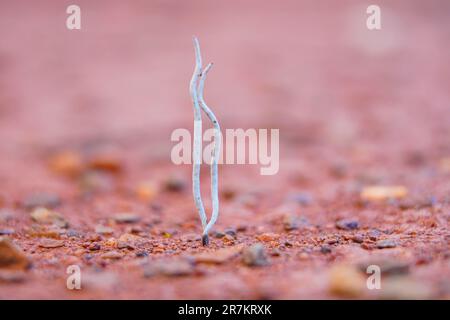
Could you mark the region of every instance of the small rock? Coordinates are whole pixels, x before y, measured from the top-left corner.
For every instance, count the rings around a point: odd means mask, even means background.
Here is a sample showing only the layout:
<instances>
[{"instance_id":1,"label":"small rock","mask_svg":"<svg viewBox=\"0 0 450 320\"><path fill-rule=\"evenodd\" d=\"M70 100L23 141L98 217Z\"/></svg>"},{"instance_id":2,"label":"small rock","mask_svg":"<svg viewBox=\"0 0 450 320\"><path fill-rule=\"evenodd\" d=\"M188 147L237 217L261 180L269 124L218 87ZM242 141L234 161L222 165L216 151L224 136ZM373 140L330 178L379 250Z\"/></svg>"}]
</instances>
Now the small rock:
<instances>
[{"instance_id":1,"label":"small rock","mask_svg":"<svg viewBox=\"0 0 450 320\"><path fill-rule=\"evenodd\" d=\"M69 225L67 221L65 220L63 216L56 212L45 208L40 207L35 209L31 212L31 217L35 222L43 224L52 224L59 227L63 228L67 228Z\"/></svg>"},{"instance_id":2,"label":"small rock","mask_svg":"<svg viewBox=\"0 0 450 320\"><path fill-rule=\"evenodd\" d=\"M185 259L180 259L176 258L178 259L166 260L152 261L147 264L144 268L144 277L151 277L161 275L172 277L186 276L194 273L195 269L192 263Z\"/></svg>"},{"instance_id":3,"label":"small rock","mask_svg":"<svg viewBox=\"0 0 450 320\"><path fill-rule=\"evenodd\" d=\"M120 173L123 169L123 162L121 158L118 154L109 152L105 153L98 153L91 156L87 164L90 169L104 171L112 173Z\"/></svg>"},{"instance_id":4,"label":"small rock","mask_svg":"<svg viewBox=\"0 0 450 320\"><path fill-rule=\"evenodd\" d=\"M55 194L51 193L47 193L41 192L43 193L36 193L29 196L25 198L22 202L22 206L29 210L34 209L38 207L54 208L60 205L61 204L61 200L59 196Z\"/></svg>"},{"instance_id":5,"label":"small rock","mask_svg":"<svg viewBox=\"0 0 450 320\"><path fill-rule=\"evenodd\" d=\"M289 231L295 230L299 228L300 222L297 216L295 215L288 214L283 217L283 224L284 230Z\"/></svg>"},{"instance_id":6,"label":"small rock","mask_svg":"<svg viewBox=\"0 0 450 320\"><path fill-rule=\"evenodd\" d=\"M354 220L343 219L336 222L336 226L338 229L345 230L354 230L359 228L359 224L358 221Z\"/></svg>"},{"instance_id":7,"label":"small rock","mask_svg":"<svg viewBox=\"0 0 450 320\"><path fill-rule=\"evenodd\" d=\"M55 248L62 247L65 245L63 240L49 239L44 239L39 243L39 247L46 248Z\"/></svg>"},{"instance_id":8,"label":"small rock","mask_svg":"<svg viewBox=\"0 0 450 320\"><path fill-rule=\"evenodd\" d=\"M233 237L236 237L237 233L236 229L234 228L228 228L224 230L224 233L229 235Z\"/></svg>"},{"instance_id":9,"label":"small rock","mask_svg":"<svg viewBox=\"0 0 450 320\"><path fill-rule=\"evenodd\" d=\"M135 253L136 257L146 257L148 256L148 252L144 250L140 250Z\"/></svg>"},{"instance_id":10,"label":"small rock","mask_svg":"<svg viewBox=\"0 0 450 320\"><path fill-rule=\"evenodd\" d=\"M230 247L224 248L212 251L203 252L193 256L194 261L198 263L215 264L221 264L227 262L241 253L243 246L241 245L237 245Z\"/></svg>"},{"instance_id":11,"label":"small rock","mask_svg":"<svg viewBox=\"0 0 450 320\"><path fill-rule=\"evenodd\" d=\"M157 192L157 188L154 182L142 182L137 186L136 190L136 194L141 201L147 202L151 200L156 196Z\"/></svg>"},{"instance_id":12,"label":"small rock","mask_svg":"<svg viewBox=\"0 0 450 320\"><path fill-rule=\"evenodd\" d=\"M276 257L281 256L282 252L279 249L275 248L271 250L270 253L271 256L275 256Z\"/></svg>"},{"instance_id":13,"label":"small rock","mask_svg":"<svg viewBox=\"0 0 450 320\"><path fill-rule=\"evenodd\" d=\"M27 269L30 265L30 261L22 251L8 239L0 236L0 268L23 269Z\"/></svg>"},{"instance_id":14,"label":"small rock","mask_svg":"<svg viewBox=\"0 0 450 320\"><path fill-rule=\"evenodd\" d=\"M341 297L348 298L360 298L364 290L366 284L365 277L356 268L349 266L343 266L334 266L330 272L329 285L329 291L333 294Z\"/></svg>"},{"instance_id":15,"label":"small rock","mask_svg":"<svg viewBox=\"0 0 450 320\"><path fill-rule=\"evenodd\" d=\"M141 219L142 218L138 215L134 213L117 213L119 214L115 214L113 218L117 223L135 223L140 221Z\"/></svg>"},{"instance_id":16,"label":"small rock","mask_svg":"<svg viewBox=\"0 0 450 320\"><path fill-rule=\"evenodd\" d=\"M185 190L186 188L186 181L178 177L170 177L169 179L165 181L164 186L165 190L172 192L181 192Z\"/></svg>"},{"instance_id":17,"label":"small rock","mask_svg":"<svg viewBox=\"0 0 450 320\"><path fill-rule=\"evenodd\" d=\"M15 233L16 232L12 229L0 229L0 236L3 235L11 235Z\"/></svg>"},{"instance_id":18,"label":"small rock","mask_svg":"<svg viewBox=\"0 0 450 320\"><path fill-rule=\"evenodd\" d=\"M114 185L114 182L111 176L104 172L90 170L85 172L80 176L78 180L80 191L85 195L90 195L91 193L111 191Z\"/></svg>"},{"instance_id":19,"label":"small rock","mask_svg":"<svg viewBox=\"0 0 450 320\"><path fill-rule=\"evenodd\" d=\"M332 250L330 246L326 245L322 246L321 245L320 252L324 254L328 254L332 252Z\"/></svg>"},{"instance_id":20,"label":"small rock","mask_svg":"<svg viewBox=\"0 0 450 320\"><path fill-rule=\"evenodd\" d=\"M408 191L404 186L368 186L362 190L360 195L362 200L373 201L381 201L391 199L399 199L403 198L407 195Z\"/></svg>"},{"instance_id":21,"label":"small rock","mask_svg":"<svg viewBox=\"0 0 450 320\"><path fill-rule=\"evenodd\" d=\"M364 237L362 235L358 234L353 236L352 235L351 240L354 242L360 244L364 242Z\"/></svg>"},{"instance_id":22,"label":"small rock","mask_svg":"<svg viewBox=\"0 0 450 320\"><path fill-rule=\"evenodd\" d=\"M72 151L64 151L51 156L49 163L51 170L58 174L70 177L74 177L78 175L82 172L83 168L83 162L81 157L79 153Z\"/></svg>"},{"instance_id":23,"label":"small rock","mask_svg":"<svg viewBox=\"0 0 450 320\"><path fill-rule=\"evenodd\" d=\"M123 254L117 251L110 251L101 255L101 258L104 259L121 259L123 256Z\"/></svg>"},{"instance_id":24,"label":"small rock","mask_svg":"<svg viewBox=\"0 0 450 320\"><path fill-rule=\"evenodd\" d=\"M215 231L213 234L214 237L218 239L223 238L225 235L225 233L219 231Z\"/></svg>"},{"instance_id":25,"label":"small rock","mask_svg":"<svg viewBox=\"0 0 450 320\"><path fill-rule=\"evenodd\" d=\"M95 232L99 234L106 235L110 235L114 233L114 229L110 227L102 225L97 225L95 228Z\"/></svg>"},{"instance_id":26,"label":"small rock","mask_svg":"<svg viewBox=\"0 0 450 320\"><path fill-rule=\"evenodd\" d=\"M66 230L54 225L49 226L45 225L35 225L28 229L27 230L27 234L32 237L41 238L48 238L59 239L62 235L66 233Z\"/></svg>"},{"instance_id":27,"label":"small rock","mask_svg":"<svg viewBox=\"0 0 450 320\"><path fill-rule=\"evenodd\" d=\"M271 233L263 233L263 234L256 236L256 239L263 242L269 242L278 240L280 236L279 234Z\"/></svg>"},{"instance_id":28,"label":"small rock","mask_svg":"<svg viewBox=\"0 0 450 320\"><path fill-rule=\"evenodd\" d=\"M133 234L127 233L123 233L117 240L117 248L122 249L134 249L141 244L145 243L145 239L139 236Z\"/></svg>"},{"instance_id":29,"label":"small rock","mask_svg":"<svg viewBox=\"0 0 450 320\"><path fill-rule=\"evenodd\" d=\"M395 248L397 245L395 241L391 240L387 239L389 240L383 240L377 241L376 245L378 249L393 248Z\"/></svg>"},{"instance_id":30,"label":"small rock","mask_svg":"<svg viewBox=\"0 0 450 320\"><path fill-rule=\"evenodd\" d=\"M93 243L89 245L88 248L91 251L97 251L101 249L101 248L100 244L96 243Z\"/></svg>"},{"instance_id":31,"label":"small rock","mask_svg":"<svg viewBox=\"0 0 450 320\"><path fill-rule=\"evenodd\" d=\"M339 243L339 239L332 237L334 238L330 238L326 240L326 243L330 245L332 245L338 243Z\"/></svg>"},{"instance_id":32,"label":"small rock","mask_svg":"<svg viewBox=\"0 0 450 320\"><path fill-rule=\"evenodd\" d=\"M245 265L258 267L259 266L265 266L269 264L269 263L268 259L266 255L264 246L260 243L257 243L243 249L242 258L242 260Z\"/></svg>"},{"instance_id":33,"label":"small rock","mask_svg":"<svg viewBox=\"0 0 450 320\"><path fill-rule=\"evenodd\" d=\"M427 197L420 196L416 196L416 197L408 199L403 199L398 202L398 207L403 210L414 209L419 210L417 209L422 209L426 208L433 207L437 204L437 201L435 197L431 196L425 196Z\"/></svg>"},{"instance_id":34,"label":"small rock","mask_svg":"<svg viewBox=\"0 0 450 320\"><path fill-rule=\"evenodd\" d=\"M361 243L361 245L360 245L362 249L367 250L371 250L375 248L375 246L373 244L369 243Z\"/></svg>"},{"instance_id":35,"label":"small rock","mask_svg":"<svg viewBox=\"0 0 450 320\"><path fill-rule=\"evenodd\" d=\"M373 241L379 240L377 239L382 235L381 231L374 229L372 230L370 230L367 234L368 238Z\"/></svg>"},{"instance_id":36,"label":"small rock","mask_svg":"<svg viewBox=\"0 0 450 320\"><path fill-rule=\"evenodd\" d=\"M230 187L225 187L227 188L223 188L221 193L224 199L228 200L232 200L236 195L236 190Z\"/></svg>"},{"instance_id":37,"label":"small rock","mask_svg":"<svg viewBox=\"0 0 450 320\"><path fill-rule=\"evenodd\" d=\"M228 234L226 234L222 239L223 242L227 244L233 244L235 240L236 239L232 236Z\"/></svg>"}]
</instances>

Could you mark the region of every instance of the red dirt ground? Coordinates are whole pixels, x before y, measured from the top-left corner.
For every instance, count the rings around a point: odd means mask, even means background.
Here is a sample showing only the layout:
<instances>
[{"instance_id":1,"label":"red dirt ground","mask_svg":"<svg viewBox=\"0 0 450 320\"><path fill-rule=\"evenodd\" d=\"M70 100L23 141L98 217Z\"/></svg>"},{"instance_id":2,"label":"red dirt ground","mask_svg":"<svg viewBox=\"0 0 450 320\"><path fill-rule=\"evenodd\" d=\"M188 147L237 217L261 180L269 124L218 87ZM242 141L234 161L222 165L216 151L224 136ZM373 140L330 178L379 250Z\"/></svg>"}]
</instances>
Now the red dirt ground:
<instances>
[{"instance_id":1,"label":"red dirt ground","mask_svg":"<svg viewBox=\"0 0 450 320\"><path fill-rule=\"evenodd\" d=\"M407 298L450 298L450 204L450 66L449 62L450 10L449 1L376 1L382 7L382 31L368 31L365 26L367 3L356 1L81 1L82 31L69 31L65 27L67 1L0 1L0 231L20 248L32 263L25 271L19 266L0 267L0 299L84 299L88 298L149 299L198 299ZM220 166L221 213L215 231L230 229L237 235L219 238L213 232L210 248L203 248L197 238L201 231L190 188L191 166L176 166L170 161L171 131L179 127L192 129L193 117L188 88L194 61L191 35L199 36L204 59L215 63L207 82L206 98L224 128L280 128L280 172L274 176L259 176L259 166L226 165ZM264 243L268 264L257 268L244 264L240 253L228 256L217 249L255 243ZM359 192L366 186L402 185L409 192L402 200L364 201ZM46 227L30 218L35 205L53 207L69 224L69 228ZM368 264L380 264L382 271L382 290L367 290L365 268ZM66 267L79 264L82 274L82 290L66 289ZM129 212L141 218L136 222L118 223L112 218L119 212ZM343 230L335 227L340 218L358 222L357 229ZM298 229L286 230L282 221L287 217L300 217ZM209 176L207 166L202 172L203 196L209 199ZM110 236L96 234L96 225L112 227ZM381 240L391 241L395 248L378 249ZM212 251L207 263L197 256L198 252ZM135 191L143 181L151 186ZM213 261L219 256L225 260L218 264Z\"/></svg>"}]
</instances>

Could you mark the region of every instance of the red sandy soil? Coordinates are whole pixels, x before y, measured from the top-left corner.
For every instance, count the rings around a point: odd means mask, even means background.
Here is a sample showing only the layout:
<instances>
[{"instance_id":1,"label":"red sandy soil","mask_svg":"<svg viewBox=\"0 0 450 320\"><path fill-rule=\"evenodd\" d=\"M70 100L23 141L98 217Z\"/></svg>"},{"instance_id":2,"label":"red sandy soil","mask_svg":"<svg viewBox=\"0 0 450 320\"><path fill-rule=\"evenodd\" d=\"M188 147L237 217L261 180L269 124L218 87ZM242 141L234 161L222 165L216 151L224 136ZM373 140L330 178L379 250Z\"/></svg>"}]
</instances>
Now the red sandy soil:
<instances>
[{"instance_id":1,"label":"red sandy soil","mask_svg":"<svg viewBox=\"0 0 450 320\"><path fill-rule=\"evenodd\" d=\"M23 264L0 264L0 299L68 299L105 298L168 299L266 298L275 299L332 298L450 298L449 202L450 188L450 66L449 62L450 10L449 1L377 1L382 9L382 31L368 31L365 26L365 4L360 1L76 1L82 10L82 31L69 31L65 27L67 1L0 1L0 231L31 260L31 267L23 271ZM209 248L202 247L198 238L201 231L190 188L191 166L175 166L170 160L170 133L181 126L192 130L193 117L188 88L194 61L191 39L194 34L199 37L205 61L216 62L207 82L206 98L224 128L280 128L280 172L273 176L259 176L259 166L226 165L220 166L221 213L215 232L231 229L231 234L221 238L213 231ZM238 250L219 264L201 261L196 254L207 251L214 257L225 255L218 248L243 245L244 249L256 242L263 243L268 264L259 267L247 266ZM360 192L367 185L401 185L408 190L406 197L374 202L361 199ZM70 225L66 228L46 226L30 219L35 205L54 208ZM382 290L367 290L365 268L369 263L382 266ZM66 289L66 267L79 264L82 274L82 290ZM112 218L122 211L141 217L137 222L119 223ZM205 165L202 177L204 198L209 198L209 170ZM338 229L335 222L348 218L356 229ZM293 230L285 230L285 217L301 221ZM112 235L97 235L96 225L110 226ZM381 240L386 240L395 247L378 249ZM142 181L151 186L136 193ZM43 198L45 192L60 201Z\"/></svg>"}]
</instances>

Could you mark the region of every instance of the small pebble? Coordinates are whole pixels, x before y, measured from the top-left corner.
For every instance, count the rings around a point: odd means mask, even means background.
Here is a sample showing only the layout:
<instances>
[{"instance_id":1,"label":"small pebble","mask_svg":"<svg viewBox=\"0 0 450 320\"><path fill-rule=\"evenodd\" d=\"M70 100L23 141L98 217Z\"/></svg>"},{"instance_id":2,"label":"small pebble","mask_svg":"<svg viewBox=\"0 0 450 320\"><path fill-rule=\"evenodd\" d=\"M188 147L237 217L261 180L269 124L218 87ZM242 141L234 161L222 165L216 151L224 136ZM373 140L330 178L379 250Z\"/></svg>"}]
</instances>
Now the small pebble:
<instances>
[{"instance_id":1,"label":"small pebble","mask_svg":"<svg viewBox=\"0 0 450 320\"><path fill-rule=\"evenodd\" d=\"M157 188L155 184L156 183L149 181L151 182L143 182L138 185L136 189L136 194L139 199L145 202L147 202L151 200L156 196L157 192Z\"/></svg>"},{"instance_id":2,"label":"small pebble","mask_svg":"<svg viewBox=\"0 0 450 320\"><path fill-rule=\"evenodd\" d=\"M44 239L40 241L39 246L39 247L46 248L55 248L62 247L65 245L63 240L49 239Z\"/></svg>"},{"instance_id":3,"label":"small pebble","mask_svg":"<svg viewBox=\"0 0 450 320\"><path fill-rule=\"evenodd\" d=\"M102 225L97 225L95 228L95 232L99 234L106 235L110 235L114 233L114 229L110 227Z\"/></svg>"},{"instance_id":4,"label":"small pebble","mask_svg":"<svg viewBox=\"0 0 450 320\"><path fill-rule=\"evenodd\" d=\"M376 243L376 247L379 249L391 248L395 248L397 245L395 241L391 240L381 240Z\"/></svg>"},{"instance_id":5,"label":"small pebble","mask_svg":"<svg viewBox=\"0 0 450 320\"><path fill-rule=\"evenodd\" d=\"M362 235L358 234L353 236L352 235L351 240L354 242L359 244L364 242L364 237Z\"/></svg>"},{"instance_id":6,"label":"small pebble","mask_svg":"<svg viewBox=\"0 0 450 320\"><path fill-rule=\"evenodd\" d=\"M330 272L329 285L329 291L333 294L345 298L360 298L365 288L366 284L366 280L363 274L357 269L351 266L341 265L343 266L334 266Z\"/></svg>"},{"instance_id":7,"label":"small pebble","mask_svg":"<svg viewBox=\"0 0 450 320\"><path fill-rule=\"evenodd\" d=\"M141 219L142 218L138 215L134 213L118 213L113 216L113 219L118 223L135 223L140 221Z\"/></svg>"},{"instance_id":8,"label":"small pebble","mask_svg":"<svg viewBox=\"0 0 450 320\"><path fill-rule=\"evenodd\" d=\"M62 215L57 212L44 208L40 207L35 209L31 212L31 216L32 220L38 223L45 224L52 224L62 228L66 228L70 225L68 223Z\"/></svg>"},{"instance_id":9,"label":"small pebble","mask_svg":"<svg viewBox=\"0 0 450 320\"><path fill-rule=\"evenodd\" d=\"M358 221L354 220L343 219L336 222L336 226L338 229L345 230L354 230L359 228L359 224Z\"/></svg>"},{"instance_id":10,"label":"small pebble","mask_svg":"<svg viewBox=\"0 0 450 320\"><path fill-rule=\"evenodd\" d=\"M224 232L224 233L229 235L233 237L236 237L237 233L236 229L232 228L227 228L229 229L225 229Z\"/></svg>"},{"instance_id":11,"label":"small pebble","mask_svg":"<svg viewBox=\"0 0 450 320\"><path fill-rule=\"evenodd\" d=\"M263 233L263 234L256 236L256 239L263 242L269 242L278 240L280 236L279 234L271 233Z\"/></svg>"},{"instance_id":12,"label":"small pebble","mask_svg":"<svg viewBox=\"0 0 450 320\"><path fill-rule=\"evenodd\" d=\"M256 243L258 244L251 245L250 247L246 247L243 251L242 256L242 260L245 265L258 267L259 266L265 266L269 264L269 262L266 255L264 246L260 243Z\"/></svg>"},{"instance_id":13,"label":"small pebble","mask_svg":"<svg viewBox=\"0 0 450 320\"><path fill-rule=\"evenodd\" d=\"M377 239L382 235L381 231L374 229L372 230L370 230L367 234L368 238L373 241L379 240Z\"/></svg>"},{"instance_id":14,"label":"small pebble","mask_svg":"<svg viewBox=\"0 0 450 320\"><path fill-rule=\"evenodd\" d=\"M361 199L369 201L381 201L391 199L399 199L404 198L408 194L408 190L403 186L368 186L363 189L360 194Z\"/></svg>"},{"instance_id":15,"label":"small pebble","mask_svg":"<svg viewBox=\"0 0 450 320\"><path fill-rule=\"evenodd\" d=\"M219 239L224 237L225 235L225 233L219 231L215 231L213 234L215 238Z\"/></svg>"},{"instance_id":16,"label":"small pebble","mask_svg":"<svg viewBox=\"0 0 450 320\"><path fill-rule=\"evenodd\" d=\"M12 241L4 237L0 237L0 268L24 269L26 269L30 266L30 262L26 255L24 254L22 250L17 247Z\"/></svg>"},{"instance_id":17,"label":"small pebble","mask_svg":"<svg viewBox=\"0 0 450 320\"><path fill-rule=\"evenodd\" d=\"M49 165L52 171L53 171L57 174L69 177L74 177L80 174L83 169L83 162L81 157L79 153L72 151L62 151L62 152L55 154L50 158Z\"/></svg>"},{"instance_id":18,"label":"small pebble","mask_svg":"<svg viewBox=\"0 0 450 320\"><path fill-rule=\"evenodd\" d=\"M324 254L328 254L332 252L332 250L330 246L326 245L322 246L321 245L320 252Z\"/></svg>"},{"instance_id":19,"label":"small pebble","mask_svg":"<svg viewBox=\"0 0 450 320\"><path fill-rule=\"evenodd\" d=\"M120 173L123 169L123 162L120 156L115 153L109 152L107 153L100 153L92 155L88 161L87 165L90 169L103 171L113 173Z\"/></svg>"},{"instance_id":20,"label":"small pebble","mask_svg":"<svg viewBox=\"0 0 450 320\"><path fill-rule=\"evenodd\" d=\"M123 254L117 251L110 251L101 255L101 258L104 259L110 259L112 260L117 259L121 259L123 256Z\"/></svg>"},{"instance_id":21,"label":"small pebble","mask_svg":"<svg viewBox=\"0 0 450 320\"><path fill-rule=\"evenodd\" d=\"M170 177L169 179L165 181L164 187L167 191L174 192L181 192L185 190L187 186L185 180L182 179L177 177Z\"/></svg>"},{"instance_id":22,"label":"small pebble","mask_svg":"<svg viewBox=\"0 0 450 320\"><path fill-rule=\"evenodd\" d=\"M0 229L0 236L3 235L11 235L15 233L16 232L12 229Z\"/></svg>"},{"instance_id":23,"label":"small pebble","mask_svg":"<svg viewBox=\"0 0 450 320\"><path fill-rule=\"evenodd\" d=\"M97 251L101 249L101 248L100 244L96 243L93 243L89 245L88 248L91 251Z\"/></svg>"}]
</instances>

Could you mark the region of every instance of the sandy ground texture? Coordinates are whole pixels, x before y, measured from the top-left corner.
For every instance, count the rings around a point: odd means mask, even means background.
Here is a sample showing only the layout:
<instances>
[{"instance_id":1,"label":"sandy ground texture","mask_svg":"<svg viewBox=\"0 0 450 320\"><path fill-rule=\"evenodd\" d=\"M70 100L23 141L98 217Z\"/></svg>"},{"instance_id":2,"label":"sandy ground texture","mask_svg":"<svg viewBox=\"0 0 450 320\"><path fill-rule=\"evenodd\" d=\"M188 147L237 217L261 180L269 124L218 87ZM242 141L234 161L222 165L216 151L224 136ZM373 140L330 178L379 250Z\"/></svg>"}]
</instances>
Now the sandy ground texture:
<instances>
[{"instance_id":1,"label":"sandy ground texture","mask_svg":"<svg viewBox=\"0 0 450 320\"><path fill-rule=\"evenodd\" d=\"M217 299L388 298L450 298L450 90L450 41L450 1L377 1L382 9L382 31L368 31L365 26L367 3L354 1L80 1L83 29L69 32L65 26L67 1L0 1L0 299L100 299ZM170 133L177 128L194 128L188 85L195 64L191 39L194 34L200 38L205 61L214 61L205 96L224 128L280 128L280 171L274 176L260 176L260 165L220 165L220 217L207 248L200 246L201 225L192 200L190 166L172 164ZM369 290L366 284L370 264L381 268L381 290ZM69 266L81 268L81 291L66 288ZM209 167L202 166L202 186L205 199L209 199Z\"/></svg>"}]
</instances>

